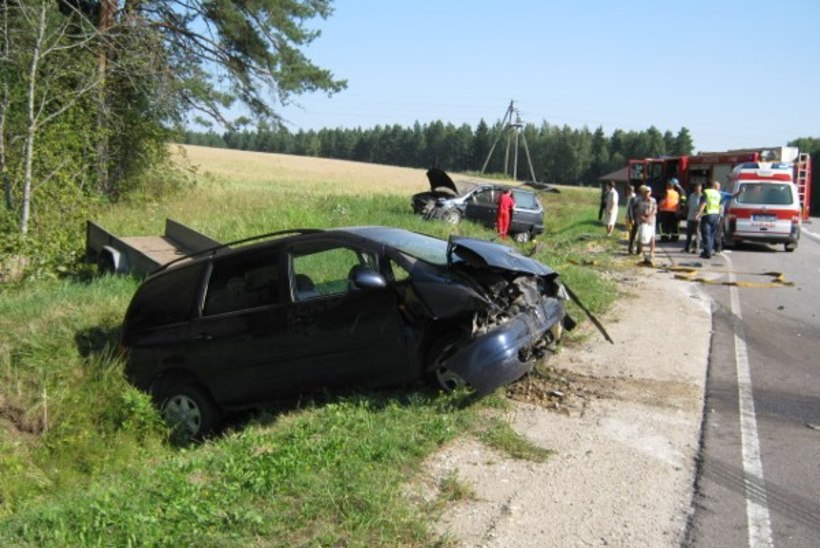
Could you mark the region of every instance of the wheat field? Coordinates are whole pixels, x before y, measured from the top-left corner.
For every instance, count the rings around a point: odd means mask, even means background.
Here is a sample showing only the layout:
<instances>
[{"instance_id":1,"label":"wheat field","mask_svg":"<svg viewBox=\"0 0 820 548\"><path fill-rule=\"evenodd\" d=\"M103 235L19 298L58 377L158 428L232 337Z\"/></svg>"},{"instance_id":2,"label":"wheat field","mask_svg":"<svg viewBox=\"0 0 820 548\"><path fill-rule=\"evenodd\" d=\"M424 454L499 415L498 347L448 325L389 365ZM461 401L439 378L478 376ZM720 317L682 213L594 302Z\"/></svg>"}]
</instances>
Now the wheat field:
<instances>
[{"instance_id":1,"label":"wheat field","mask_svg":"<svg viewBox=\"0 0 820 548\"><path fill-rule=\"evenodd\" d=\"M253 188L268 188L275 184L278 190L296 190L311 193L356 194L360 195L389 194L407 196L428 189L426 170L312 157L222 149L190 145L175 146L174 156L177 162L189 165L205 178L227 183L232 187Z\"/></svg>"}]
</instances>

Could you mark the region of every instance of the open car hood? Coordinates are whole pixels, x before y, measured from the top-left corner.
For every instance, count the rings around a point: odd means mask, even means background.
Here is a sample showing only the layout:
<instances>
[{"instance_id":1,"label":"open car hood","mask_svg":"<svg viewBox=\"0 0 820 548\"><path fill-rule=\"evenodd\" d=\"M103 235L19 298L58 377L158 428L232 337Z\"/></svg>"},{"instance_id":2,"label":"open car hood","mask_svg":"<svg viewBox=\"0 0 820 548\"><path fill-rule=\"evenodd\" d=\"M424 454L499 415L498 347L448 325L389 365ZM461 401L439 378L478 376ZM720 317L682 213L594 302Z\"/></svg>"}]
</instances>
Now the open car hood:
<instances>
[{"instance_id":1,"label":"open car hood","mask_svg":"<svg viewBox=\"0 0 820 548\"><path fill-rule=\"evenodd\" d=\"M427 177L430 184L431 191L442 190L448 190L456 195L460 194L453 180L440 168L432 168L427 171Z\"/></svg>"},{"instance_id":2,"label":"open car hood","mask_svg":"<svg viewBox=\"0 0 820 548\"><path fill-rule=\"evenodd\" d=\"M514 249L503 245L478 239L451 235L448 244L447 257L448 265L463 263L476 267L484 267L507 270L541 276L549 276L555 274L554 270L541 263L523 255Z\"/></svg>"}]
</instances>

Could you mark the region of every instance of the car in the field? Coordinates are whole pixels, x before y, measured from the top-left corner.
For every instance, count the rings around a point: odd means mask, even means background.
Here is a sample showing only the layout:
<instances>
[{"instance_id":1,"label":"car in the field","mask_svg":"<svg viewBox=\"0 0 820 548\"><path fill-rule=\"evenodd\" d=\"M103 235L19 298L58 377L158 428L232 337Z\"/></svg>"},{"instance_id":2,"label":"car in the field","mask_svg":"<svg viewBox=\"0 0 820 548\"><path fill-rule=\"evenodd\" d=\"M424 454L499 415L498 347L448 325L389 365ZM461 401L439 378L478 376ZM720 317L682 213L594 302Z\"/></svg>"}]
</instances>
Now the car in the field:
<instances>
[{"instance_id":1,"label":"car in the field","mask_svg":"<svg viewBox=\"0 0 820 548\"><path fill-rule=\"evenodd\" d=\"M434 168L426 171L431 190L416 194L411 197L411 205L414 212L430 219L439 219L455 224L464 219L475 221L489 227L495 227L498 198L507 189L511 190L516 206L513 213L509 232L517 242L526 242L544 232L545 211L534 191L525 188L489 183L481 183L460 181L456 184L442 169Z\"/></svg>"},{"instance_id":2,"label":"car in the field","mask_svg":"<svg viewBox=\"0 0 820 548\"><path fill-rule=\"evenodd\" d=\"M471 238L453 236L448 241L400 229L374 226L315 230L296 230L265 235L259 241L232 248L224 246L167 264L142 282L132 299L123 322L121 342L126 358L125 375L135 386L151 394L167 420L176 425L186 438L201 437L216 427L226 413L308 393L407 385L428 380L449 391L464 386L481 396L518 379L530 371L535 359L548 353L574 323L563 308L567 293L555 271L507 246Z\"/></svg>"}]
</instances>

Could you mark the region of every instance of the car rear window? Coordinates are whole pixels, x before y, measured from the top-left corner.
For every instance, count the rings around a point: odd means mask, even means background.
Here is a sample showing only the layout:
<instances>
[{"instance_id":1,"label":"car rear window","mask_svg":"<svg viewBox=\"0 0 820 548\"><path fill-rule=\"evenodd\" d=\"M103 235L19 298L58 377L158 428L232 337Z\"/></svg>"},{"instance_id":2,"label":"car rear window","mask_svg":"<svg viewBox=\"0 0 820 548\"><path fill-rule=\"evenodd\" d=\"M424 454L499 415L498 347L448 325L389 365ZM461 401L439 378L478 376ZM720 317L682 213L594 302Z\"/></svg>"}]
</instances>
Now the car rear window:
<instances>
[{"instance_id":1,"label":"car rear window","mask_svg":"<svg viewBox=\"0 0 820 548\"><path fill-rule=\"evenodd\" d=\"M538 209L539 205L536 199L535 195L529 192L517 190L513 190L513 196L515 201L518 208L529 209Z\"/></svg>"},{"instance_id":2,"label":"car rear window","mask_svg":"<svg viewBox=\"0 0 820 548\"><path fill-rule=\"evenodd\" d=\"M738 195L736 200L738 204L757 205L767 204L772 205L792 205L794 201L791 185L774 183L747 183L742 186L742 192Z\"/></svg>"},{"instance_id":3,"label":"car rear window","mask_svg":"<svg viewBox=\"0 0 820 548\"><path fill-rule=\"evenodd\" d=\"M130 304L125 323L128 330L139 330L157 327L187 321L191 316L204 262L193 266L187 266L171 269L156 277L147 279L138 290Z\"/></svg>"}]
</instances>

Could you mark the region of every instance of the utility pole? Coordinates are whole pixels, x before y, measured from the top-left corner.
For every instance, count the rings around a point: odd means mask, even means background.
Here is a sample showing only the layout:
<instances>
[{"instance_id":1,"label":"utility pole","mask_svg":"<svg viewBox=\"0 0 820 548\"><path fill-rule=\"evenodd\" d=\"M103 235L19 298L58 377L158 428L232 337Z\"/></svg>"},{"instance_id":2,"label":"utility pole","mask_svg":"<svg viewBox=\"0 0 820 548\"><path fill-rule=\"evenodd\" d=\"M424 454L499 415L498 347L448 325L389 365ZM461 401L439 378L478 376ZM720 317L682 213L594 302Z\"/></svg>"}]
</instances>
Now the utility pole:
<instances>
[{"instance_id":1,"label":"utility pole","mask_svg":"<svg viewBox=\"0 0 820 548\"><path fill-rule=\"evenodd\" d=\"M484 173L495 149L500 139L506 135L506 149L504 159L504 171L505 175L509 175L513 180L517 180L518 161L519 151L519 142L522 143L527 159L532 181L537 181L535 175L525 134L523 132L523 128L524 124L521 120L519 111L514 106L512 99L501 122L500 130L495 139L481 170L482 175ZM510 162L512 162L512 168L510 171ZM513 121L513 115L515 115L515 121Z\"/></svg>"}]
</instances>

